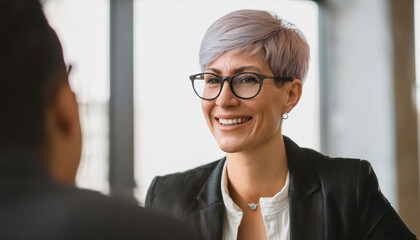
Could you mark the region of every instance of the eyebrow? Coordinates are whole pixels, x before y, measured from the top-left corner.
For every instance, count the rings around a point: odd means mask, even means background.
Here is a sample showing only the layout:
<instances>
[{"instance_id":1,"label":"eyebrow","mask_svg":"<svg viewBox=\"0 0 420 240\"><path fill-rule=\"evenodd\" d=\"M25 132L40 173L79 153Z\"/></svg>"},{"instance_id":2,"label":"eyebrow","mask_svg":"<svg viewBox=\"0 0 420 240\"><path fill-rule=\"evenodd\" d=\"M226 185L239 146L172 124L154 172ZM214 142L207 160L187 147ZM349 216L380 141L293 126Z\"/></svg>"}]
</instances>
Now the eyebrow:
<instances>
[{"instance_id":1,"label":"eyebrow","mask_svg":"<svg viewBox=\"0 0 420 240\"><path fill-rule=\"evenodd\" d=\"M239 73L241 72L253 70L258 72L260 73L262 72L258 67L254 66L244 66L233 70L233 74ZM206 70L211 71L215 73L220 75L221 73L221 71L215 68L209 68Z\"/></svg>"}]
</instances>

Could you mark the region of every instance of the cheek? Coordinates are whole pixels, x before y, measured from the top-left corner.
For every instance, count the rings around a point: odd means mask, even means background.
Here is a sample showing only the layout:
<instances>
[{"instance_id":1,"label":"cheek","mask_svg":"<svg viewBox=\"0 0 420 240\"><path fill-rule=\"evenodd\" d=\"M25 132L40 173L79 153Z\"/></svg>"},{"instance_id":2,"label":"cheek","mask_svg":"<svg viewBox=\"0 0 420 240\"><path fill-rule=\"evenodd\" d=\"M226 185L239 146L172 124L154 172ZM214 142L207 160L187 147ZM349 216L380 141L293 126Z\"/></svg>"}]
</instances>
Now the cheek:
<instances>
[{"instance_id":1,"label":"cheek","mask_svg":"<svg viewBox=\"0 0 420 240\"><path fill-rule=\"evenodd\" d=\"M210 127L211 120L210 122L211 116L212 105L211 102L210 102L206 100L202 100L201 103L202 110L205 118L207 122L209 125Z\"/></svg>"},{"instance_id":2,"label":"cheek","mask_svg":"<svg viewBox=\"0 0 420 240\"><path fill-rule=\"evenodd\" d=\"M256 105L251 106L257 119L258 124L257 125L261 128L265 129L267 131L271 131L276 130L280 127L282 120L283 109L281 96L272 94L270 95L266 94L264 99L262 99Z\"/></svg>"},{"instance_id":3,"label":"cheek","mask_svg":"<svg viewBox=\"0 0 420 240\"><path fill-rule=\"evenodd\" d=\"M210 118L211 107L209 102L205 100L201 100L201 109L203 112L204 118L206 119L207 125L210 129L210 130L212 129L211 124L211 120L210 122L211 116Z\"/></svg>"}]
</instances>

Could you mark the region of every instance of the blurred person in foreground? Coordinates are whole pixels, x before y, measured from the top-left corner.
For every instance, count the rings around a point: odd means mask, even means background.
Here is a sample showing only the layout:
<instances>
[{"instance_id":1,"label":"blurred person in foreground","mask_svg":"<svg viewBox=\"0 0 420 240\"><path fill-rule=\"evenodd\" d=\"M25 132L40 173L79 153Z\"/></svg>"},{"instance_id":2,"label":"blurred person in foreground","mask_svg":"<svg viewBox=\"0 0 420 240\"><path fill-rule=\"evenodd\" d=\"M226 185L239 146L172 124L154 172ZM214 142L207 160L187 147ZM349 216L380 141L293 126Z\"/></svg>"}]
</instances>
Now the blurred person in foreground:
<instances>
[{"instance_id":1,"label":"blurred person in foreground","mask_svg":"<svg viewBox=\"0 0 420 240\"><path fill-rule=\"evenodd\" d=\"M377 240L394 239L416 239L379 190L377 179L368 161L356 159L331 158L309 149L301 148L290 139L282 135L282 122L296 105L301 97L303 81L308 70L309 47L302 33L292 25L265 11L249 10L240 10L228 14L211 25L203 38L199 55L202 72L190 76L194 90L201 99L202 109L208 125L220 148L226 153L226 157L209 164L184 172L155 178L150 186L146 200L146 206L171 212L194 222L201 233L203 239L249 239L316 240L320 239L339 240L373 239Z\"/></svg>"},{"instance_id":2,"label":"blurred person in foreground","mask_svg":"<svg viewBox=\"0 0 420 240\"><path fill-rule=\"evenodd\" d=\"M38 0L0 0L0 239L115 239L194 239L191 228L185 223L163 214L102 195L96 192L78 189L73 186L81 154L81 135L76 98L69 85L68 77L60 43L54 31L48 24Z\"/></svg>"}]
</instances>

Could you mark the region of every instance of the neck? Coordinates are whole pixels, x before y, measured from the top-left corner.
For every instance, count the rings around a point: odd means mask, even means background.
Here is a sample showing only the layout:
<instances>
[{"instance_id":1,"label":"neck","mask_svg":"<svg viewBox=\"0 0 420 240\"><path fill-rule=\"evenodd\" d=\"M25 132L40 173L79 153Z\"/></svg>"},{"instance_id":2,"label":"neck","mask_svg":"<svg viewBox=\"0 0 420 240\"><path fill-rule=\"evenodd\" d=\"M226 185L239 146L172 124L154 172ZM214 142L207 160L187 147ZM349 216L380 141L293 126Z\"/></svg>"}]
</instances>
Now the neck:
<instances>
[{"instance_id":1,"label":"neck","mask_svg":"<svg viewBox=\"0 0 420 240\"><path fill-rule=\"evenodd\" d=\"M248 202L258 202L260 197L271 197L281 191L285 183L288 170L286 152L282 136L278 136L275 140L256 148L251 151L232 153L227 153L227 170L229 191L233 200L237 202L242 200Z\"/></svg>"}]
</instances>

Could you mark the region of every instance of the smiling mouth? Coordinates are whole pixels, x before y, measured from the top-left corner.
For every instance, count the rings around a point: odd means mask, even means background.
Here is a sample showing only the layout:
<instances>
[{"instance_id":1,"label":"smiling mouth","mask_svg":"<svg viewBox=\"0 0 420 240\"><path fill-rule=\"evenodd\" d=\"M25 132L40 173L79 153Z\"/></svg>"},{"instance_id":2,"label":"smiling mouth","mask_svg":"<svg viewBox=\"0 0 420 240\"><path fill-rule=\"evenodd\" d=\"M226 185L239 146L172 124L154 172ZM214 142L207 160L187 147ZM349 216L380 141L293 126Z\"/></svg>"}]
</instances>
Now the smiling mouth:
<instances>
[{"instance_id":1,"label":"smiling mouth","mask_svg":"<svg viewBox=\"0 0 420 240\"><path fill-rule=\"evenodd\" d=\"M219 118L218 120L220 124L227 126L230 126L242 124L246 122L247 122L253 118L251 117L246 117L242 118L238 118L228 119L223 119Z\"/></svg>"}]
</instances>

